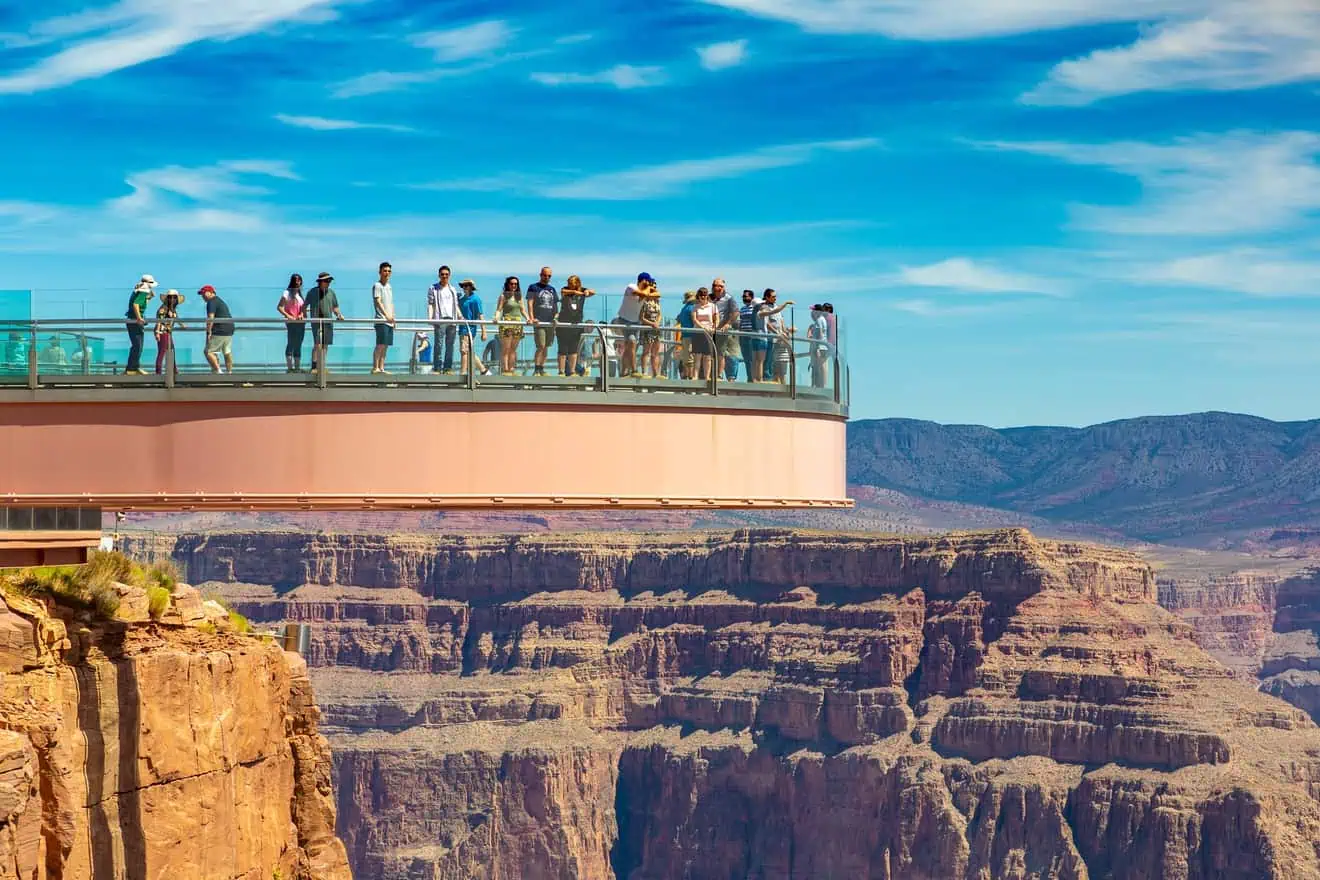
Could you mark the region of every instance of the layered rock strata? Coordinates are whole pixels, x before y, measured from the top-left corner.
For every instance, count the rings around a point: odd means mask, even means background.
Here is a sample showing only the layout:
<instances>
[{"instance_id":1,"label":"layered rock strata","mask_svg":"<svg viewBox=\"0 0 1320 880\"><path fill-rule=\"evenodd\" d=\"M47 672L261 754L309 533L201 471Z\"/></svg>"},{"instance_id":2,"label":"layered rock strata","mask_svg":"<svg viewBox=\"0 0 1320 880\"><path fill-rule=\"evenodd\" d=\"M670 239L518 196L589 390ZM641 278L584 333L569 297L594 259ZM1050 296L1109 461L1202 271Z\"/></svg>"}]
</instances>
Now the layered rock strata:
<instances>
[{"instance_id":1,"label":"layered rock strata","mask_svg":"<svg viewBox=\"0 0 1320 880\"><path fill-rule=\"evenodd\" d=\"M268 642L215 630L197 593L181 586L164 622L102 621L7 590L0 606L0 880L146 880L150 878L188 878L192 880L350 880L344 846L336 837L328 745L321 734L305 662ZM133 618L138 597L126 588L121 614ZM185 626L185 615L202 627Z\"/></svg>"},{"instance_id":2,"label":"layered rock strata","mask_svg":"<svg viewBox=\"0 0 1320 880\"><path fill-rule=\"evenodd\" d=\"M1040 540L1013 530L918 540L753 530L705 537L368 538L359 536L186 535L138 543L138 555L174 557L194 580L214 580L254 620L312 622L315 636L309 657L335 755L340 829L359 880L426 878L1185 878L1320 877L1320 733L1306 713L1256 690L1196 646L1193 627L1158 607L1153 573L1124 551Z\"/></svg>"}]
</instances>

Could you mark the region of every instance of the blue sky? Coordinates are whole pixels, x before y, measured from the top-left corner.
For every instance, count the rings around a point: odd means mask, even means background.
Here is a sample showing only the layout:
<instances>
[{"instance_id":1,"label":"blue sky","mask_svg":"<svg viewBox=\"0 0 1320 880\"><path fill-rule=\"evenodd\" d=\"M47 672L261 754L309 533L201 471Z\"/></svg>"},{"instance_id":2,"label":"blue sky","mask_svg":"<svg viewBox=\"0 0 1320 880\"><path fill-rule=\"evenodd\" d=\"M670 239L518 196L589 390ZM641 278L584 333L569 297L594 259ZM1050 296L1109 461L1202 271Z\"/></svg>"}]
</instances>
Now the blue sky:
<instances>
[{"instance_id":1,"label":"blue sky","mask_svg":"<svg viewBox=\"0 0 1320 880\"><path fill-rule=\"evenodd\" d=\"M1316 417L1320 370L1320 7L1312 0L704 0L502 4L373 0L129 0L95 5L0 3L0 288L31 288L44 315L119 314L131 283L142 271L186 292L213 283L239 312L266 314L289 272L333 271L349 314L367 315L375 264L392 260L401 315L417 309L440 262L476 279L492 300L505 273L531 278L544 262L610 294L645 269L672 295L724 275L733 289L775 287L802 306L828 298L850 325L855 414L1003 424L1081 424L1136 415L1226 408L1277 418Z\"/></svg>"}]
</instances>

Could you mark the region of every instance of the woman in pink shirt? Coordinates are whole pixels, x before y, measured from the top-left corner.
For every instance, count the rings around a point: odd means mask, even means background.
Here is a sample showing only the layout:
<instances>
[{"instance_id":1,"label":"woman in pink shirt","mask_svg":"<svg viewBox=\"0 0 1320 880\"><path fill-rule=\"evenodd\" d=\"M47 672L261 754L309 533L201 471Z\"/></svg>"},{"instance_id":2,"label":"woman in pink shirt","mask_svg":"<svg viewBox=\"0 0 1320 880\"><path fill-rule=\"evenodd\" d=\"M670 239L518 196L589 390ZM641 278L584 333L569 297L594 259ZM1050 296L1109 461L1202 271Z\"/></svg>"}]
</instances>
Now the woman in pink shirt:
<instances>
[{"instance_id":1,"label":"woman in pink shirt","mask_svg":"<svg viewBox=\"0 0 1320 880\"><path fill-rule=\"evenodd\" d=\"M710 299L710 294L708 288L700 288L697 293L696 305L692 312L693 321L698 330L691 338L691 345L699 378L706 381L710 378L713 359L712 335L717 327L718 319L718 308Z\"/></svg>"},{"instance_id":2,"label":"woman in pink shirt","mask_svg":"<svg viewBox=\"0 0 1320 880\"><path fill-rule=\"evenodd\" d=\"M301 351L306 331L305 316L306 306L302 291L303 281L301 275L294 273L291 277L287 288L282 295L277 306L278 313L286 320L287 340L285 352L287 372L293 373L300 372L301 360Z\"/></svg>"}]
</instances>

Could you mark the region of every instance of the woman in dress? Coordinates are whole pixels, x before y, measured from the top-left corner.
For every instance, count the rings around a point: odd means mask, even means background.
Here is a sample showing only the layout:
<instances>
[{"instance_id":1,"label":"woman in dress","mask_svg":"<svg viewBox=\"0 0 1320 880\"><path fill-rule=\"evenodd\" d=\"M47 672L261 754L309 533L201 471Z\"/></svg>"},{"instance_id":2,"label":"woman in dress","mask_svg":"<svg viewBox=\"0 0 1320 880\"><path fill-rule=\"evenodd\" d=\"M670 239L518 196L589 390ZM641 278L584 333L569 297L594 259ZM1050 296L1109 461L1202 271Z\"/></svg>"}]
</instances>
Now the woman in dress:
<instances>
[{"instance_id":1,"label":"woman in dress","mask_svg":"<svg viewBox=\"0 0 1320 880\"><path fill-rule=\"evenodd\" d=\"M560 293L561 301L560 310L556 320L556 337L557 341L559 374L564 377L576 375L581 341L584 329L583 320L585 299L596 294L593 289L583 289L579 275L570 275Z\"/></svg>"},{"instance_id":2,"label":"woman in dress","mask_svg":"<svg viewBox=\"0 0 1320 880\"><path fill-rule=\"evenodd\" d=\"M157 344L157 353L155 365L155 375L162 375L167 353L174 350L172 335L175 328L186 329L182 321L178 320L178 307L185 297L176 290L172 289L166 292L162 298L162 303L156 313L156 321L154 333ZM173 372L178 375L177 363Z\"/></svg>"},{"instance_id":3,"label":"woman in dress","mask_svg":"<svg viewBox=\"0 0 1320 880\"><path fill-rule=\"evenodd\" d=\"M524 335L527 318L519 278L515 276L510 276L505 281L504 288L496 304L496 319L500 325L500 347L501 369L503 375L515 375L518 347Z\"/></svg>"},{"instance_id":4,"label":"woman in dress","mask_svg":"<svg viewBox=\"0 0 1320 880\"><path fill-rule=\"evenodd\" d=\"M277 305L278 312L286 321L287 338L285 352L287 373L301 372L301 350L305 336L306 326L305 320L306 304L302 292L303 280L300 274L293 273L288 284Z\"/></svg>"},{"instance_id":5,"label":"woman in dress","mask_svg":"<svg viewBox=\"0 0 1320 880\"><path fill-rule=\"evenodd\" d=\"M640 335L640 354L638 362L638 375L644 374L648 361L650 365L650 378L654 379L663 378L660 369L662 333L661 329L662 315L658 290L651 288L643 298L639 314L640 321L643 326Z\"/></svg>"},{"instance_id":6,"label":"woman in dress","mask_svg":"<svg viewBox=\"0 0 1320 880\"><path fill-rule=\"evenodd\" d=\"M701 288L697 291L696 305L692 313L693 320L696 330L690 340L695 360L695 378L707 381L710 377L712 368L713 352L712 338L718 322L718 309L710 300L709 289Z\"/></svg>"}]
</instances>

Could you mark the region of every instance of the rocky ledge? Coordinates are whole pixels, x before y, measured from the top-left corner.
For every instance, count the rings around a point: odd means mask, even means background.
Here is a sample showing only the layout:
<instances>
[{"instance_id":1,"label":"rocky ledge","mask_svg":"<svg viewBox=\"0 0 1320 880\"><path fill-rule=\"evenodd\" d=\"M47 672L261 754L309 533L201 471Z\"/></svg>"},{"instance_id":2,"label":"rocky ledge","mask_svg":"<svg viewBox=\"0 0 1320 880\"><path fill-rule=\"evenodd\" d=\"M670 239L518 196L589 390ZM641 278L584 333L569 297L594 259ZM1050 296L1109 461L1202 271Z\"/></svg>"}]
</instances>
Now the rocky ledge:
<instances>
[{"instance_id":1,"label":"rocky ledge","mask_svg":"<svg viewBox=\"0 0 1320 880\"><path fill-rule=\"evenodd\" d=\"M229 616L182 584L152 622L145 590L119 586L119 612L110 620L6 587L0 600L0 880L144 880L157 877L196 880L350 880L344 845L336 838L329 746L318 730L318 715L305 662L269 641L228 631Z\"/></svg>"},{"instance_id":2,"label":"rocky ledge","mask_svg":"<svg viewBox=\"0 0 1320 880\"><path fill-rule=\"evenodd\" d=\"M145 558L171 556L195 581L211 580L254 620L313 622L311 664L335 754L339 826L358 880L449 878L1164 878L1320 878L1320 733L1307 714L1241 681L1195 643L1193 627L1158 606L1153 571L1136 556L1100 547L1040 540L1021 530L907 539L760 530L699 537L603 535L469 538L243 534L147 538L132 549Z\"/></svg>"}]
</instances>

